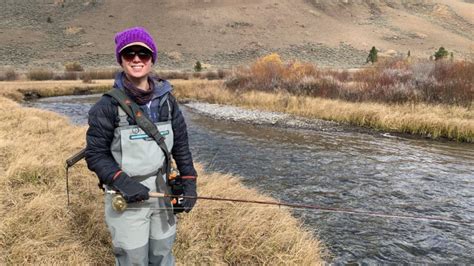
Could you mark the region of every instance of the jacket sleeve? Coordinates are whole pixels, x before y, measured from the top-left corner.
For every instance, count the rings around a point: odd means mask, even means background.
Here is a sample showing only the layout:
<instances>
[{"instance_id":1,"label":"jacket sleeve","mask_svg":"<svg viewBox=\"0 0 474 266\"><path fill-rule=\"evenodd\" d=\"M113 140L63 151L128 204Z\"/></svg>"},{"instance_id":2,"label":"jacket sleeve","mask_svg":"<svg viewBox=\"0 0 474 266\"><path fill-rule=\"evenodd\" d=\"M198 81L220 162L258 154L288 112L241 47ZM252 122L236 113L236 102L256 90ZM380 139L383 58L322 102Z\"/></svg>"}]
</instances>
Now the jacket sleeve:
<instances>
[{"instance_id":1,"label":"jacket sleeve","mask_svg":"<svg viewBox=\"0 0 474 266\"><path fill-rule=\"evenodd\" d=\"M173 147L171 151L172 155L176 162L178 169L180 172L181 176L196 176L197 178L197 173L195 169L193 164L192 155L189 149L188 137L187 130L187 126L184 119L183 115L174 96L170 94L169 97L172 113L172 127L174 135L174 140Z\"/></svg>"},{"instance_id":2,"label":"jacket sleeve","mask_svg":"<svg viewBox=\"0 0 474 266\"><path fill-rule=\"evenodd\" d=\"M85 156L88 168L92 171L96 173L101 183L108 184L112 182L114 174L121 170L112 155L110 149L114 134L115 124L115 120L117 116L117 108L112 103L112 99L107 96L102 96L102 98L93 106L89 112L89 116L88 121L89 127L87 131L86 138L87 143Z\"/></svg>"}]
</instances>

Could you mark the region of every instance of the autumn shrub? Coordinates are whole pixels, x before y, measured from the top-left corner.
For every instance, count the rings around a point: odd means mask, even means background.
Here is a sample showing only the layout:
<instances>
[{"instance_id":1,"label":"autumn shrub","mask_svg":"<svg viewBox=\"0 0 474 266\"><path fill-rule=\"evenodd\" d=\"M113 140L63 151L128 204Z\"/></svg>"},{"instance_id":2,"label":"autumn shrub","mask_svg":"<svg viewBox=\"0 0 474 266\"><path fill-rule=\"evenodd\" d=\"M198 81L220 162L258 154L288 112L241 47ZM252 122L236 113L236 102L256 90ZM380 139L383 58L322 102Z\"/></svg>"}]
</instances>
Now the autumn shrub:
<instances>
[{"instance_id":1,"label":"autumn shrub","mask_svg":"<svg viewBox=\"0 0 474 266\"><path fill-rule=\"evenodd\" d=\"M217 72L218 78L220 79L224 79L229 73L229 72L223 69L219 69Z\"/></svg>"},{"instance_id":2,"label":"autumn shrub","mask_svg":"<svg viewBox=\"0 0 474 266\"><path fill-rule=\"evenodd\" d=\"M462 106L471 106L473 99L473 89L474 63L463 61L454 62L445 60L432 61L424 60L409 60L399 57L381 59L371 67L351 73L346 70L321 70L311 64L295 61L285 64L277 54L272 54L267 56L260 58L248 67L240 67L234 70L226 79L224 84L227 88L244 91L255 90L270 92L286 91L290 94L338 99L357 102L367 101L393 103L420 102L435 104L452 104Z\"/></svg>"},{"instance_id":3,"label":"autumn shrub","mask_svg":"<svg viewBox=\"0 0 474 266\"><path fill-rule=\"evenodd\" d=\"M34 69L30 69L27 74L28 79L31 80L49 80L53 79L54 74L52 70L40 68L36 68Z\"/></svg>"},{"instance_id":4,"label":"autumn shrub","mask_svg":"<svg viewBox=\"0 0 474 266\"><path fill-rule=\"evenodd\" d=\"M427 96L432 99L432 101L465 106L470 106L474 99L474 62L468 62L464 61L452 62L443 60L441 61L436 61L435 65L430 74L436 82L430 84L432 89L427 90L428 94Z\"/></svg>"},{"instance_id":5,"label":"autumn shrub","mask_svg":"<svg viewBox=\"0 0 474 266\"><path fill-rule=\"evenodd\" d=\"M65 71L63 75L62 74L62 79L67 80L78 80L80 76L79 77L79 72L75 71Z\"/></svg>"},{"instance_id":6,"label":"autumn shrub","mask_svg":"<svg viewBox=\"0 0 474 266\"><path fill-rule=\"evenodd\" d=\"M333 77L339 81L343 82L350 81L352 77L348 70L345 69L340 71L338 70L334 70L330 69L325 71L326 75L329 75Z\"/></svg>"},{"instance_id":7,"label":"autumn shrub","mask_svg":"<svg viewBox=\"0 0 474 266\"><path fill-rule=\"evenodd\" d=\"M373 68L364 70L359 72L354 75L354 79L361 87L359 100L401 103L406 102L422 102L436 104L451 104L463 106L471 106L474 95L473 87L474 67L474 63L464 61L454 62L443 60L435 61L421 60L411 61L400 59L392 59L381 64Z\"/></svg>"},{"instance_id":8,"label":"autumn shrub","mask_svg":"<svg viewBox=\"0 0 474 266\"><path fill-rule=\"evenodd\" d=\"M306 63L301 63L296 61L285 64L283 62L278 54L273 53L267 56L260 58L254 63L247 67L240 67L236 69L230 74L228 76L225 83L229 88L243 90L259 90L273 92L271 91L286 90L295 93L306 93L305 88L313 85L310 79L303 82L299 82L306 77L313 77L318 76L318 70L313 65Z\"/></svg>"},{"instance_id":9,"label":"autumn shrub","mask_svg":"<svg viewBox=\"0 0 474 266\"><path fill-rule=\"evenodd\" d=\"M81 79L83 83L92 83L92 76L90 72L86 72L88 73L84 73L81 75Z\"/></svg>"},{"instance_id":10,"label":"autumn shrub","mask_svg":"<svg viewBox=\"0 0 474 266\"><path fill-rule=\"evenodd\" d=\"M0 72L0 81L7 81L16 80L18 78L18 74L16 73L14 69L9 67L9 68L2 69Z\"/></svg>"},{"instance_id":11,"label":"autumn shrub","mask_svg":"<svg viewBox=\"0 0 474 266\"><path fill-rule=\"evenodd\" d=\"M66 71L68 72L75 71L79 72L84 71L84 68L79 64L81 63L75 62L67 62L64 66Z\"/></svg>"}]
</instances>

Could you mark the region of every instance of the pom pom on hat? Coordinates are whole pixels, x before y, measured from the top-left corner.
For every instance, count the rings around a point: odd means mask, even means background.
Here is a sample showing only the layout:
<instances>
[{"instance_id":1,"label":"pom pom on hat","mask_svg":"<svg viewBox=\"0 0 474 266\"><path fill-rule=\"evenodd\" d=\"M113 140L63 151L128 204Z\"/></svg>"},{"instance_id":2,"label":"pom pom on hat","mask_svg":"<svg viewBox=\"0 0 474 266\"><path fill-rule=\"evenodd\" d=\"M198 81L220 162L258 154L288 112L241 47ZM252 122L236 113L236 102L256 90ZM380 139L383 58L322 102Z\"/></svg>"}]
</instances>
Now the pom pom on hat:
<instances>
[{"instance_id":1,"label":"pom pom on hat","mask_svg":"<svg viewBox=\"0 0 474 266\"><path fill-rule=\"evenodd\" d=\"M121 51L126 48L134 45L138 45L144 47L152 52L152 63L155 63L157 55L157 50L152 36L148 32L145 28L141 27L133 27L125 30L116 34L115 37L116 51L115 49L117 62L121 65L122 61L120 54Z\"/></svg>"}]
</instances>

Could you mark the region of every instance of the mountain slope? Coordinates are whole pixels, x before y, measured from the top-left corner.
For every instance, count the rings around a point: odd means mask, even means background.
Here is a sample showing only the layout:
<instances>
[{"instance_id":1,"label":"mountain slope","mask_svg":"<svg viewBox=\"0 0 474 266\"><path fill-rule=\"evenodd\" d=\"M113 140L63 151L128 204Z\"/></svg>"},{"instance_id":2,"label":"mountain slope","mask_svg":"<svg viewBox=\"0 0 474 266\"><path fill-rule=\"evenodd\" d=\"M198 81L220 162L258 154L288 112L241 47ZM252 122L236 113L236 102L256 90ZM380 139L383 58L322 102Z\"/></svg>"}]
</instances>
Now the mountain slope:
<instances>
[{"instance_id":1,"label":"mountain slope","mask_svg":"<svg viewBox=\"0 0 474 266\"><path fill-rule=\"evenodd\" d=\"M106 66L115 64L113 39L115 32L131 26L141 25L149 29L156 39L159 51L159 66L163 68L191 68L196 60L218 67L226 67L247 62L270 52L278 52L286 59L295 58L316 63L321 66L356 67L364 63L369 49L374 46L383 51L393 50L405 54L410 50L412 56L429 57L440 45L453 52L456 58L473 58L474 6L473 1L450 0L401 1L389 0L342 0L338 1L310 0L177 0L170 1L133 0L97 0L93 1L52 1L48 4L37 1L2 2L3 10L0 16L0 59L3 65L23 66L28 67L44 65L59 68L67 61L77 61L86 66Z\"/></svg>"}]
</instances>

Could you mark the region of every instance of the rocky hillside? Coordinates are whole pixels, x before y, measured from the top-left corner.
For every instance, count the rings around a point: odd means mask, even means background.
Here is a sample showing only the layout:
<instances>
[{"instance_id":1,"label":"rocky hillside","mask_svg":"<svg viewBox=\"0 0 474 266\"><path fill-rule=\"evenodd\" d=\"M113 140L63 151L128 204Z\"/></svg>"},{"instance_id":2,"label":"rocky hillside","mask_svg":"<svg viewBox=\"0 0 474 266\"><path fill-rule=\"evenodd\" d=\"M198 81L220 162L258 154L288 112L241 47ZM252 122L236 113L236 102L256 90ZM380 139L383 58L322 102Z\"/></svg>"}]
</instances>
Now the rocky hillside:
<instances>
[{"instance_id":1,"label":"rocky hillside","mask_svg":"<svg viewBox=\"0 0 474 266\"><path fill-rule=\"evenodd\" d=\"M321 66L350 68L363 65L371 47L375 46L383 52L405 54L410 51L412 56L428 57L441 46L454 53L455 58L474 58L474 1L469 0L280 0L72 0L5 0L0 2L0 60L2 65L23 68L42 66L62 69L65 62L80 62L84 67L115 66L113 37L116 32L126 27L140 25L148 28L155 38L159 49L159 69L191 69L197 59L211 67L227 67L244 63L271 52L278 52L285 59L297 59L313 62Z\"/></svg>"}]
</instances>

